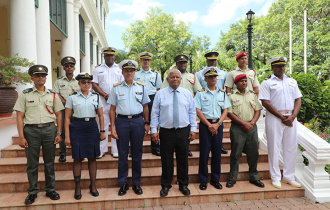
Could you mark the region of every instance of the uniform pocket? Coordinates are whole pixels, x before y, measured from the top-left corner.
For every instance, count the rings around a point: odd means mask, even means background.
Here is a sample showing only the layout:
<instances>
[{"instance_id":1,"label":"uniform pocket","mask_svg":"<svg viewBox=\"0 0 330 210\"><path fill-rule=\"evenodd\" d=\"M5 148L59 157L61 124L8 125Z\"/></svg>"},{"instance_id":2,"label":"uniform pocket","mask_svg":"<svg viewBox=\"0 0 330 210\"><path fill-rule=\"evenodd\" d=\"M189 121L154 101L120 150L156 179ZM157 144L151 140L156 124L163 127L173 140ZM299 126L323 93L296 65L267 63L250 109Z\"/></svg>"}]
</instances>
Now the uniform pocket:
<instances>
[{"instance_id":1,"label":"uniform pocket","mask_svg":"<svg viewBox=\"0 0 330 210\"><path fill-rule=\"evenodd\" d=\"M29 101L28 99L26 102L26 106L29 107L33 107L37 105L37 102L32 100Z\"/></svg>"},{"instance_id":2,"label":"uniform pocket","mask_svg":"<svg viewBox=\"0 0 330 210\"><path fill-rule=\"evenodd\" d=\"M224 102L218 102L218 106L219 105L221 109L225 109L223 108L224 106Z\"/></svg>"},{"instance_id":3,"label":"uniform pocket","mask_svg":"<svg viewBox=\"0 0 330 210\"><path fill-rule=\"evenodd\" d=\"M118 96L118 100L125 100L126 98L126 96L124 95L119 94Z\"/></svg>"}]
</instances>

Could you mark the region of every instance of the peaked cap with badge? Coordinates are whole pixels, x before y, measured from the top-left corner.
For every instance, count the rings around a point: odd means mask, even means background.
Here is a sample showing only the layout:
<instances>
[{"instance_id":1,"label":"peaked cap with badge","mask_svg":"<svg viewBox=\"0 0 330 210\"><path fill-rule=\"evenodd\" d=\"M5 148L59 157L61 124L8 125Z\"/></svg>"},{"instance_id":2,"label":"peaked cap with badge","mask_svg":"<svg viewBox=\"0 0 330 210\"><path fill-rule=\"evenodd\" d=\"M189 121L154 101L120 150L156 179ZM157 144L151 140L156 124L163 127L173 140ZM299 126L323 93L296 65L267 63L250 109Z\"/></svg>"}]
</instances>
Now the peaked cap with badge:
<instances>
[{"instance_id":1,"label":"peaked cap with badge","mask_svg":"<svg viewBox=\"0 0 330 210\"><path fill-rule=\"evenodd\" d=\"M31 76L35 74L44 74L48 75L48 68L46 66L42 65L34 65L30 67L28 71L28 74Z\"/></svg>"},{"instance_id":2,"label":"peaked cap with badge","mask_svg":"<svg viewBox=\"0 0 330 210\"><path fill-rule=\"evenodd\" d=\"M107 54L114 55L117 50L116 48L112 47L105 47L101 49L101 50L103 54Z\"/></svg>"},{"instance_id":3,"label":"peaked cap with badge","mask_svg":"<svg viewBox=\"0 0 330 210\"><path fill-rule=\"evenodd\" d=\"M272 67L274 65L286 65L287 59L286 57L277 57L273 58L268 61L270 65L271 63Z\"/></svg>"},{"instance_id":4,"label":"peaked cap with badge","mask_svg":"<svg viewBox=\"0 0 330 210\"><path fill-rule=\"evenodd\" d=\"M236 57L236 61L239 61L237 60L244 56L247 56L247 53L245 52L241 52L239 53L238 53Z\"/></svg>"},{"instance_id":5,"label":"peaked cap with badge","mask_svg":"<svg viewBox=\"0 0 330 210\"><path fill-rule=\"evenodd\" d=\"M203 70L202 74L204 77L213 76L218 76L218 69L215 67L207 67Z\"/></svg>"},{"instance_id":6,"label":"peaked cap with badge","mask_svg":"<svg viewBox=\"0 0 330 210\"><path fill-rule=\"evenodd\" d=\"M207 53L203 56L207 59L218 59L218 57L219 53L217 52L209 52Z\"/></svg>"},{"instance_id":7,"label":"peaked cap with badge","mask_svg":"<svg viewBox=\"0 0 330 210\"><path fill-rule=\"evenodd\" d=\"M153 58L153 54L148 52L143 52L139 54L138 55L140 59L144 59L151 60Z\"/></svg>"},{"instance_id":8,"label":"peaked cap with badge","mask_svg":"<svg viewBox=\"0 0 330 210\"><path fill-rule=\"evenodd\" d=\"M132 60L124 59L126 60L121 61L119 64L119 68L123 70L124 69L131 68L137 70L138 66L138 63L136 61Z\"/></svg>"},{"instance_id":9,"label":"peaked cap with badge","mask_svg":"<svg viewBox=\"0 0 330 210\"><path fill-rule=\"evenodd\" d=\"M93 75L91 75L87 73L80 73L74 78L77 80L87 79L88 80L93 80Z\"/></svg>"},{"instance_id":10,"label":"peaked cap with badge","mask_svg":"<svg viewBox=\"0 0 330 210\"><path fill-rule=\"evenodd\" d=\"M179 54L181 55L177 55L174 59L175 62L188 62L188 56L184 54Z\"/></svg>"},{"instance_id":11,"label":"peaked cap with badge","mask_svg":"<svg viewBox=\"0 0 330 210\"><path fill-rule=\"evenodd\" d=\"M61 64L63 66L66 64L71 63L75 65L76 63L76 62L75 58L70 56L67 56L63 58L62 57Z\"/></svg>"}]
</instances>

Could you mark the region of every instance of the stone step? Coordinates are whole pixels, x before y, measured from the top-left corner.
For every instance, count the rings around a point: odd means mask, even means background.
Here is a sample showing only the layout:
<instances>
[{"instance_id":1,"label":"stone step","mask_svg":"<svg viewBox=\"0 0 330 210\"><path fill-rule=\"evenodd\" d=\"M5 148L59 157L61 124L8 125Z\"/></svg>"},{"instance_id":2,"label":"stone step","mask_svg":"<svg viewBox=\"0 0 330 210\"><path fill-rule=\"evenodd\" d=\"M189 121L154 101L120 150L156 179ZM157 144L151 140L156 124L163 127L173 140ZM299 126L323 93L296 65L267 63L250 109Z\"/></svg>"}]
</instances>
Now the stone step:
<instances>
[{"instance_id":1,"label":"stone step","mask_svg":"<svg viewBox=\"0 0 330 210\"><path fill-rule=\"evenodd\" d=\"M57 190L61 197L61 199L56 201L51 200L46 196L44 191L39 192L35 203L30 206L29 209L66 209L75 210L82 209L86 210L107 209L140 208L168 205L181 205L205 203L220 202L227 202L249 200L255 200L277 198L304 197L304 188L295 188L287 184L283 184L281 189L274 188L271 184L271 180L264 180L265 188L259 188L251 184L247 181L240 181L232 188L226 188L225 186L225 182L220 182L224 187L222 190L218 190L211 186L209 184L207 190L201 191L198 183L193 183L188 186L191 192L191 196L184 196L179 190L177 185L175 185L171 188L167 197L160 197L159 193L161 188L160 185L141 186L144 192L142 195L136 195L130 187L126 195L122 196L118 196L118 188L97 188L101 196L94 197L90 194L88 189L82 189L82 199L78 201L73 198L74 193L74 189L66 190ZM24 201L27 195L26 191L17 193L0 193L0 208L17 209L21 209L26 208Z\"/></svg>"},{"instance_id":2,"label":"stone step","mask_svg":"<svg viewBox=\"0 0 330 210\"><path fill-rule=\"evenodd\" d=\"M26 171L26 164L27 162L26 157L18 157L14 158L0 158L0 173L17 173ZM159 156L152 155L151 153L144 153L142 157L142 168L161 167L161 160ZM118 159L111 156L108 154L98 161L98 169L118 169ZM72 165L73 159L69 155L67 158L67 162L63 163L58 162L57 157L55 160L55 171L63 171L72 170ZM189 157L189 166L197 166L199 163L199 151L193 151L193 157ZM259 162L268 162L268 155L266 151L259 150ZM227 154L222 154L222 164L229 164L230 160L230 150ZM39 171L43 171L43 160L41 157L39 160ZM83 171L89 167L86 159L82 164ZM241 163L245 163L247 162L245 153L243 154L240 160ZM130 157L128 160L128 167L131 168L132 162ZM174 155L174 160L176 159ZM210 165L210 158L209 163Z\"/></svg>"},{"instance_id":3,"label":"stone step","mask_svg":"<svg viewBox=\"0 0 330 210\"><path fill-rule=\"evenodd\" d=\"M16 145L11 145L1 150L1 157L4 158L24 157L25 157L25 149L20 147L21 146L14 144ZM196 139L190 143L190 147L189 147L191 151L199 151L199 139ZM143 141L143 152L146 153L150 153L151 151L150 141ZM230 150L231 147L229 138L223 138L223 146L226 150ZM55 156L59 156L60 149L59 148L59 144L56 145L56 149ZM67 156L71 156L72 152L71 147L67 147ZM111 142L108 142L108 151L111 151ZM40 151L40 156L42 156L42 151Z\"/></svg>"},{"instance_id":4,"label":"stone step","mask_svg":"<svg viewBox=\"0 0 330 210\"><path fill-rule=\"evenodd\" d=\"M26 192L29 186L27 176L25 172L19 173L6 173L1 175L0 184L0 193L9 192ZM97 186L118 187L118 169L98 169L97 174ZM141 186L146 185L160 185L161 179L162 167L154 167L152 168L142 168L141 181ZM72 171L56 171L56 190L66 190L73 189L74 183ZM259 176L261 180L266 179L270 179L269 171L269 167L268 163L262 162L258 164ZM242 163L239 170L238 179L236 180L243 181L249 180L249 168L247 163ZM200 181L198 173L198 166L190 166L188 171L190 183L199 183ZM225 183L228 179L230 168L230 164L221 164L221 176L220 181ZM88 188L90 183L88 170L82 170L82 175L81 184L82 188ZM38 186L40 189L44 189L45 181L44 172L39 172L38 177L39 177ZM132 187L132 171L133 170L129 169L128 176L128 182ZM175 184L177 180L176 174L176 166L174 172L173 184ZM211 168L209 164L209 181L211 177L210 172Z\"/></svg>"}]
</instances>

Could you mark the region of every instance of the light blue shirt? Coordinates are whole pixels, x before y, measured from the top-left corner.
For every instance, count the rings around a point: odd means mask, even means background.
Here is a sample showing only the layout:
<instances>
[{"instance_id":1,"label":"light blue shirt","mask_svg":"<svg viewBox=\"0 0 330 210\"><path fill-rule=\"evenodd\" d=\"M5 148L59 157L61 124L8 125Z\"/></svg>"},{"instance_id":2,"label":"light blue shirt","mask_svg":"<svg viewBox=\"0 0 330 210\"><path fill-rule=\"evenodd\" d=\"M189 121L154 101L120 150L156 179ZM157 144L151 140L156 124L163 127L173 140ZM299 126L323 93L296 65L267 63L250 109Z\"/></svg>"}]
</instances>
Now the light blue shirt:
<instances>
[{"instance_id":1,"label":"light blue shirt","mask_svg":"<svg viewBox=\"0 0 330 210\"><path fill-rule=\"evenodd\" d=\"M142 68L135 72L135 76L134 79L135 81L139 81L145 83L145 87L148 95L152 95L156 94L158 88L159 89L161 88L162 82L161 77L158 72L154 72L156 71L149 69L148 71L144 71Z\"/></svg>"},{"instance_id":2,"label":"light blue shirt","mask_svg":"<svg viewBox=\"0 0 330 210\"><path fill-rule=\"evenodd\" d=\"M174 90L169 86L157 92L153 102L153 106L151 114L151 133L157 133L158 125L163 128L173 128L173 98ZM196 132L197 127L196 116L196 110L194 101L192 96L190 92L182 87L177 88L179 111L179 117L180 121L179 124L179 128L187 127L190 123L191 128L189 129L193 132Z\"/></svg>"},{"instance_id":3,"label":"light blue shirt","mask_svg":"<svg viewBox=\"0 0 330 210\"><path fill-rule=\"evenodd\" d=\"M111 104L116 106L116 114L127 115L134 115L139 114L143 112L143 107L142 105L150 102L145 86L139 84L135 81L134 80L130 88L124 80L122 83L112 88L110 95L107 102Z\"/></svg>"},{"instance_id":4,"label":"light blue shirt","mask_svg":"<svg viewBox=\"0 0 330 210\"><path fill-rule=\"evenodd\" d=\"M217 82L216 86L221 89L224 89L224 86L227 75L227 72L221 69L222 68L217 68L218 71ZM201 85L204 89L207 87L207 84L205 80L203 79L205 78L202 74L202 73L206 67L205 67L199 71L195 73L195 75L198 79Z\"/></svg>"},{"instance_id":5,"label":"light blue shirt","mask_svg":"<svg viewBox=\"0 0 330 210\"><path fill-rule=\"evenodd\" d=\"M65 107L71 109L73 109L73 117L80 118L87 118L96 117L97 113L96 115L95 109L98 109L103 107L102 103L99 97L100 97L97 93L91 92L88 93L87 97L84 96L81 91L79 91L68 97Z\"/></svg>"},{"instance_id":6,"label":"light blue shirt","mask_svg":"<svg viewBox=\"0 0 330 210\"><path fill-rule=\"evenodd\" d=\"M231 104L225 92L221 91L218 87L213 94L207 87L204 91L198 91L195 97L195 104L196 108L200 109L201 111L204 115L206 119L219 119L222 113L222 109L230 108Z\"/></svg>"}]
</instances>

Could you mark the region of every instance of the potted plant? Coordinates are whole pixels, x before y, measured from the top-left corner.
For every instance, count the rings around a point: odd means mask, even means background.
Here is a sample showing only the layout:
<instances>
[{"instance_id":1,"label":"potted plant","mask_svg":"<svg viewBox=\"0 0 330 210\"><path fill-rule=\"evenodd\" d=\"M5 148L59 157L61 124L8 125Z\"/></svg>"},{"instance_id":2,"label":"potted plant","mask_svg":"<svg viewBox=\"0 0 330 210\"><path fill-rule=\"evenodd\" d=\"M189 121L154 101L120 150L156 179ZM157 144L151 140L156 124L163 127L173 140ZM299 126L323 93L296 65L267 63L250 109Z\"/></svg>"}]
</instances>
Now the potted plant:
<instances>
[{"instance_id":1,"label":"potted plant","mask_svg":"<svg viewBox=\"0 0 330 210\"><path fill-rule=\"evenodd\" d=\"M31 83L30 75L26 72L21 72L20 67L29 67L33 65L33 62L29 62L28 59L19 57L17 53L12 57L6 57L0 56L0 117L10 117L13 111L13 107L15 104L18 95L16 91L16 87L12 87L12 85Z\"/></svg>"}]
</instances>

